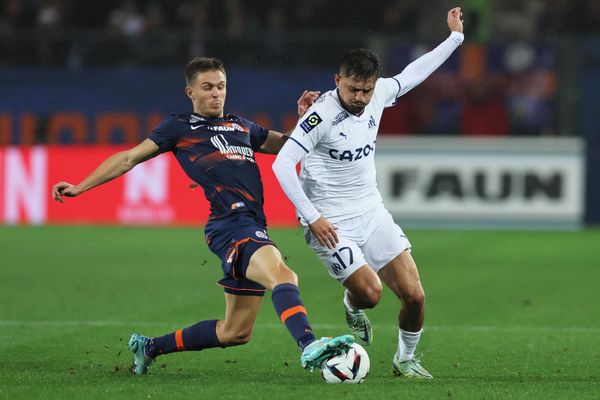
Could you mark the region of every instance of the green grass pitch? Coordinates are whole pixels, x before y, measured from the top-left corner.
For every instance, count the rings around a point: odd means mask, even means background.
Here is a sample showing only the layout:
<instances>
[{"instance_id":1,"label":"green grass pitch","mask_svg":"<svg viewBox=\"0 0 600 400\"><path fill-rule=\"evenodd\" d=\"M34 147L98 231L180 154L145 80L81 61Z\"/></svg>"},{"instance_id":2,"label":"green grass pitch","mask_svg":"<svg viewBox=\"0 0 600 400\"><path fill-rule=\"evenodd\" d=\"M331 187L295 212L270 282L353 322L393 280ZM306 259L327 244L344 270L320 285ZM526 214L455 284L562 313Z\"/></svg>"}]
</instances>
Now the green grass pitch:
<instances>
[{"instance_id":1,"label":"green grass pitch","mask_svg":"<svg viewBox=\"0 0 600 400\"><path fill-rule=\"evenodd\" d=\"M299 351L275 315L267 294L250 343L246 346L169 355L159 358L148 376L138 377L129 374L130 357L125 344L132 331L157 336L204 319L224 317L223 290L214 283L222 276L216 258L207 250L201 229L180 228L49 227L0 227L0 398L110 399L189 398L209 399L272 398L417 399L555 399L600 398L600 231L564 232L515 232L407 230L427 295L427 319L419 350L424 353L423 364L436 378L431 382L408 382L391 377L391 360L396 347L398 302L387 289L378 307L368 313L374 325L375 342L367 348L371 361L371 373L363 385L325 385L318 372L309 373L299 368ZM341 302L342 288L334 282L304 244L300 229L275 230L270 231L291 266L300 276L300 288L316 335L336 335L346 332Z\"/></svg>"}]
</instances>

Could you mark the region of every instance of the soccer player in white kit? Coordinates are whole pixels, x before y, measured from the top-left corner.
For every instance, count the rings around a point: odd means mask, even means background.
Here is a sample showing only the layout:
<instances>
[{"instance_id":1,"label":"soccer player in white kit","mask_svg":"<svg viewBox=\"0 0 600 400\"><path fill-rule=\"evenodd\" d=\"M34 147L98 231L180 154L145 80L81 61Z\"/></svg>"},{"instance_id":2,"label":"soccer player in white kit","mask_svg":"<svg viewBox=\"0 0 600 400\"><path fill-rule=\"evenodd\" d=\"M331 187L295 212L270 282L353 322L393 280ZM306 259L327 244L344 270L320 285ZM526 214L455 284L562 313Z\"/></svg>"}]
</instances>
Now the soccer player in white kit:
<instances>
[{"instance_id":1,"label":"soccer player in white kit","mask_svg":"<svg viewBox=\"0 0 600 400\"><path fill-rule=\"evenodd\" d=\"M420 365L420 357L414 354L421 334L424 320L425 296L416 265L411 255L411 244L385 207L381 195L377 189L374 156L378 126L384 109L395 104L398 98L419 84L438 68L464 40L461 9L457 7L448 12L447 21L451 34L445 41L407 66L401 73L390 78L379 78L380 64L377 56L366 49L354 49L345 54L335 78L337 89L327 92L317 99L298 124L277 157L273 169L283 189L296 208L298 216L305 229L306 241L319 257L332 276L345 286L343 301L348 325L359 344L368 345L373 341L372 327L363 309L373 308L380 300L382 289L381 279L396 294L402 305L399 314L399 337L397 350L392 363L394 374L409 378L431 379L432 375ZM300 176L296 176L296 164L302 160Z\"/></svg>"}]
</instances>

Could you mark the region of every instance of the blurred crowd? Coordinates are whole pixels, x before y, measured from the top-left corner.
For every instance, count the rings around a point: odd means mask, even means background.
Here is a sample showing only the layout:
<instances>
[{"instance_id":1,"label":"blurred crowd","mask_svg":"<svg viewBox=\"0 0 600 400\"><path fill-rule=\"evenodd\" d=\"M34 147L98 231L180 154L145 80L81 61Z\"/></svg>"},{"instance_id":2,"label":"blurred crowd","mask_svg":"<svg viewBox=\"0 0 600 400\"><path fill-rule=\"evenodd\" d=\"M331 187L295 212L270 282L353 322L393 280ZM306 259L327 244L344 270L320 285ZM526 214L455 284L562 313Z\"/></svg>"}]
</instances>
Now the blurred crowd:
<instances>
[{"instance_id":1,"label":"blurred crowd","mask_svg":"<svg viewBox=\"0 0 600 400\"><path fill-rule=\"evenodd\" d=\"M230 41L241 40L249 35L259 35L277 45L277 41L289 35L312 33L336 33L349 32L396 35L423 40L437 40L446 30L444 22L445 11L458 4L463 8L470 40L485 42L492 40L533 39L550 35L569 35L600 31L600 0L465 0L460 2L444 0L380 0L373 2L350 0L299 0L295 1L275 0L105 0L90 2L74 0L3 0L0 4L0 35L6 36L24 30L80 29L105 31L129 39L159 31L172 30L187 33L193 42L189 51L197 53L203 46L203 39L218 35Z\"/></svg>"},{"instance_id":2,"label":"blurred crowd","mask_svg":"<svg viewBox=\"0 0 600 400\"><path fill-rule=\"evenodd\" d=\"M155 65L182 66L191 56L208 55L221 57L228 66L280 68L317 68L329 70L336 67L343 48L362 46L372 48L380 54L386 72L395 72L448 34L445 18L447 10L457 5L463 8L467 40L456 62L445 72L441 71L403 99L406 106L394 109L396 114L383 119L382 131L398 133L524 134L563 134L557 123L557 108L564 116L570 113L569 103L557 104L560 73L557 60L560 56L559 41L566 39L575 44L582 36L594 36L600 32L600 0L379 0L375 2L324 0L102 0L91 2L76 0L0 0L0 66L28 66L63 67L76 71L84 66Z\"/></svg>"},{"instance_id":3,"label":"blurred crowd","mask_svg":"<svg viewBox=\"0 0 600 400\"><path fill-rule=\"evenodd\" d=\"M425 34L440 21L444 11L456 5L462 6L471 32L475 32L479 38L485 40L495 37L525 37L530 38L551 33L579 33L599 30L600 17L600 0L465 0L460 2L443 0L380 0L374 3L354 0L299 0L295 1L275 0L102 0L91 3L77 0L3 0L0 7L0 31L5 32L22 28L106 28L127 36L137 35L160 28L203 29L226 32L232 38L239 37L249 32L264 31L270 32L313 29L357 29L388 33Z\"/></svg>"},{"instance_id":4,"label":"blurred crowd","mask_svg":"<svg viewBox=\"0 0 600 400\"><path fill-rule=\"evenodd\" d=\"M77 67L82 64L95 65L127 63L179 65L189 57L200 54L217 54L224 48L236 56L225 62L244 64L250 63L273 66L311 66L312 59L328 65L339 56L324 48L368 46L379 37L435 43L446 34L445 12L459 3L462 7L469 40L484 43L506 40L537 40L541 38L586 34L600 31L600 0L462 0L380 0L373 2L350 0L219 0L103 0L91 2L76 0L1 0L0 5L0 65L40 65ZM254 49L254 55L248 55L248 48Z\"/></svg>"}]
</instances>

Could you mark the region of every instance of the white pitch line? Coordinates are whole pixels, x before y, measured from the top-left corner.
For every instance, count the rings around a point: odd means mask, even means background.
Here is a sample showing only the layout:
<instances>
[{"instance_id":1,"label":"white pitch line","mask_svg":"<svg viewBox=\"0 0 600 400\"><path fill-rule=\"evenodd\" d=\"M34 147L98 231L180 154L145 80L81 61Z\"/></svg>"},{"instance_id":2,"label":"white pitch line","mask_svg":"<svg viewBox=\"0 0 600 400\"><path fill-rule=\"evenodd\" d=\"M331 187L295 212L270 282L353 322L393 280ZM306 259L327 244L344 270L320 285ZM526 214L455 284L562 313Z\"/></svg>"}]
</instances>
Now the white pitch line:
<instances>
[{"instance_id":1,"label":"white pitch line","mask_svg":"<svg viewBox=\"0 0 600 400\"><path fill-rule=\"evenodd\" d=\"M181 323L177 322L168 323L163 322L122 321L116 320L0 320L0 327L32 327L36 326L57 327L108 327L112 326L133 327L169 327L188 326L190 322ZM536 333L590 333L595 334L600 333L600 327L581 327L577 326L565 327L556 327L544 326L534 327L512 326L431 326L426 325L424 331L438 331L447 332L451 331L460 332L480 332L482 333L493 332ZM328 329L345 330L348 326L341 324L312 324L313 329ZM257 323L254 328L261 329L281 329L282 324L276 323ZM397 329L397 326L391 325L374 325L374 329Z\"/></svg>"}]
</instances>

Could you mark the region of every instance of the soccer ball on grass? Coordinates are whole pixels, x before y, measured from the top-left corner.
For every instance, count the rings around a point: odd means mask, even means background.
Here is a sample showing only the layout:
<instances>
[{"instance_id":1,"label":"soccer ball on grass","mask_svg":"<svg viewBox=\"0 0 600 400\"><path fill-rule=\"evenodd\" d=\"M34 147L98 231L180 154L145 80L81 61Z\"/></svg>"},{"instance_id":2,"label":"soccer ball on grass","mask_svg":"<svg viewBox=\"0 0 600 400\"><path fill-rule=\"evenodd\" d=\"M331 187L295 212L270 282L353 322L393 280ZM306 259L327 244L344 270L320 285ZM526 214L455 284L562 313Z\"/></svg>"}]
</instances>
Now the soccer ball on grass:
<instances>
[{"instance_id":1,"label":"soccer ball on grass","mask_svg":"<svg viewBox=\"0 0 600 400\"><path fill-rule=\"evenodd\" d=\"M370 366L370 362L368 354L361 345L354 342L347 352L330 358L324 361L321 366L322 376L326 383L335 384L339 383L350 384L355 384L362 383L368 374Z\"/></svg>"}]
</instances>

